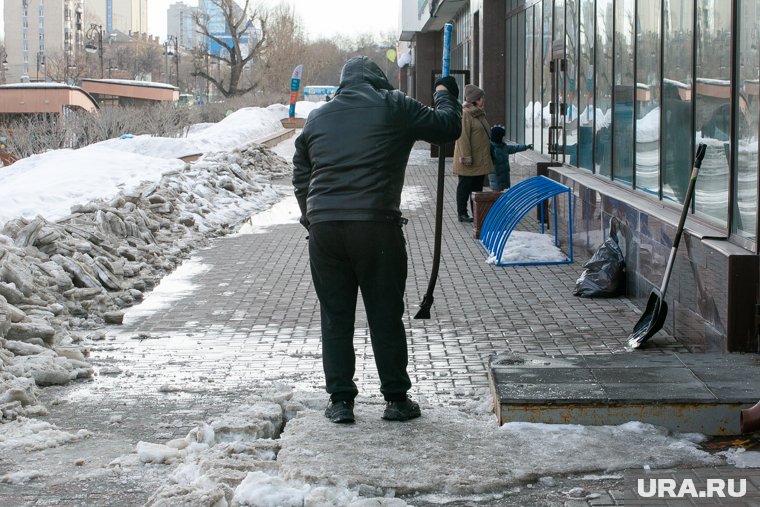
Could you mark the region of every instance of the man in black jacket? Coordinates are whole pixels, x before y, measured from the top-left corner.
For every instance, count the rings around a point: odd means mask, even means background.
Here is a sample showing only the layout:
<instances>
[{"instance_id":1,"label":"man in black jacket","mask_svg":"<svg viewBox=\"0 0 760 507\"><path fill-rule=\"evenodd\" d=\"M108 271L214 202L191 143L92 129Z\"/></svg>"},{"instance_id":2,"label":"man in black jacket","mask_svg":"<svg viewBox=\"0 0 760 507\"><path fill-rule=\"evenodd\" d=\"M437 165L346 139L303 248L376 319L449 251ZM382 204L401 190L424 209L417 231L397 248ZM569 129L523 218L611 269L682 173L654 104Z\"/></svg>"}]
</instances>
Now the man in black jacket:
<instances>
[{"instance_id":1,"label":"man in black jacket","mask_svg":"<svg viewBox=\"0 0 760 507\"><path fill-rule=\"evenodd\" d=\"M302 215L301 222L309 231L309 254L313 282L320 302L323 357L326 385L330 398L325 414L332 422L354 422L353 405L358 391L353 379L355 368L353 341L357 294L360 287L367 315L371 340L386 406L382 418L402 421L420 416L419 405L407 396L411 382L406 370L408 362L406 335L403 321L407 258L402 225L406 223L399 208L407 161L415 141L424 140L433 143L452 142L459 136L461 128L461 105L457 102L458 86L451 76L437 81L434 96L435 110L393 89L381 69L366 57L354 57L344 65L339 88L330 102L312 112L295 144L293 184Z\"/></svg>"}]
</instances>

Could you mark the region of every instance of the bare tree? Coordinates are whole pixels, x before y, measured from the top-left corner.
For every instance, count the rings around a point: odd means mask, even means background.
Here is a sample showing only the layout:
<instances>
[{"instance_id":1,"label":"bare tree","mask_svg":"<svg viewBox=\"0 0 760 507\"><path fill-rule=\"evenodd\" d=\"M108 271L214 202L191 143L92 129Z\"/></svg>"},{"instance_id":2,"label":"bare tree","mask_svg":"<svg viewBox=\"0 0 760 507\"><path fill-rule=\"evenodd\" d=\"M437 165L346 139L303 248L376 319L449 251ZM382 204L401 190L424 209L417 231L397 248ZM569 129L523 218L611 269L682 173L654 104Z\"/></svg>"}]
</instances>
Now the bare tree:
<instances>
[{"instance_id":1,"label":"bare tree","mask_svg":"<svg viewBox=\"0 0 760 507\"><path fill-rule=\"evenodd\" d=\"M245 6L241 9L234 0L209 0L210 3L218 7L224 20L227 33L229 37L222 37L217 34L211 33L207 16L202 13L194 13L194 21L198 32L202 37L219 45L222 49L218 54L207 49L205 51L213 66L220 68L222 63L226 64L226 72L215 75L208 67L196 65L192 76L199 76L212 83L221 94L226 97L241 95L251 91L257 87L257 82L243 85L241 81L246 65L255 60L267 45L267 15L265 11L249 8L250 0L245 0ZM259 35L254 43L245 48L244 43L247 34L258 25L259 29Z\"/></svg>"},{"instance_id":2,"label":"bare tree","mask_svg":"<svg viewBox=\"0 0 760 507\"><path fill-rule=\"evenodd\" d=\"M258 82L259 88L263 93L274 94L280 100L287 100L292 69L299 64L304 64L305 76L309 75L311 71L309 64L305 61L307 44L300 20L295 13L293 7L281 4L270 11L267 36L268 40L267 46L256 63L255 71L259 77Z\"/></svg>"}]
</instances>

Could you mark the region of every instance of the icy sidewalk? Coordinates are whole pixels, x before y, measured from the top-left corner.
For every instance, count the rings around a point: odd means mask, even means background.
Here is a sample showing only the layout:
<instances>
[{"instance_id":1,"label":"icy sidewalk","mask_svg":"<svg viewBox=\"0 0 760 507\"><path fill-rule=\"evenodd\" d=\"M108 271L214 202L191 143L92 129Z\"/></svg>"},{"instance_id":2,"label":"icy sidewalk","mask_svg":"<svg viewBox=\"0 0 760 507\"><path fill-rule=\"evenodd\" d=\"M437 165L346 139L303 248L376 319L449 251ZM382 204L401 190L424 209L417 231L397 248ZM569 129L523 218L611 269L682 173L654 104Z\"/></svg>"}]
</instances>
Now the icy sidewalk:
<instances>
[{"instance_id":1,"label":"icy sidewalk","mask_svg":"<svg viewBox=\"0 0 760 507\"><path fill-rule=\"evenodd\" d=\"M121 462L168 463L177 465L166 484L149 500L149 505L202 505L315 506L413 505L421 503L446 503L469 498L493 501L508 495L513 487L541 479L549 485L552 476L650 467L703 466L720 463L719 459L696 448L697 435L667 435L665 430L639 423L597 427L511 423L499 428L488 414L424 404L422 418L404 423L380 420L383 404L359 397L355 425L334 425L322 415L323 397L276 386L253 396L250 400L190 431L186 438L173 440L164 445L139 443L136 455Z\"/></svg>"}]
</instances>

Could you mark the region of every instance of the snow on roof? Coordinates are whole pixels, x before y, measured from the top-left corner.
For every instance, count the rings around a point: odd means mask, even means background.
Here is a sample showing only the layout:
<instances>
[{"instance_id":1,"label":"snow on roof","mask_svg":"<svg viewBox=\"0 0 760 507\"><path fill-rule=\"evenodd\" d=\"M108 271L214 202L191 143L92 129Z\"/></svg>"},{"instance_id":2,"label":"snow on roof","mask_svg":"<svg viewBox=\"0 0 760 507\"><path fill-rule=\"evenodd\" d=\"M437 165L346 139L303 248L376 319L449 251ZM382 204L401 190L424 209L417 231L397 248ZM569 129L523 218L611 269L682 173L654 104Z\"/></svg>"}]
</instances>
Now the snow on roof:
<instances>
[{"instance_id":1,"label":"snow on roof","mask_svg":"<svg viewBox=\"0 0 760 507\"><path fill-rule=\"evenodd\" d=\"M154 88L162 88L167 89L178 90L177 87L169 84L156 82L151 82L135 80L115 79L81 79L84 81L106 83L123 85L132 86L138 86Z\"/></svg>"},{"instance_id":2,"label":"snow on roof","mask_svg":"<svg viewBox=\"0 0 760 507\"><path fill-rule=\"evenodd\" d=\"M65 83L53 82L30 82L26 83L15 83L0 85L0 89L16 89L20 88L41 89L46 89L61 88L84 91L81 87L70 85Z\"/></svg>"}]
</instances>

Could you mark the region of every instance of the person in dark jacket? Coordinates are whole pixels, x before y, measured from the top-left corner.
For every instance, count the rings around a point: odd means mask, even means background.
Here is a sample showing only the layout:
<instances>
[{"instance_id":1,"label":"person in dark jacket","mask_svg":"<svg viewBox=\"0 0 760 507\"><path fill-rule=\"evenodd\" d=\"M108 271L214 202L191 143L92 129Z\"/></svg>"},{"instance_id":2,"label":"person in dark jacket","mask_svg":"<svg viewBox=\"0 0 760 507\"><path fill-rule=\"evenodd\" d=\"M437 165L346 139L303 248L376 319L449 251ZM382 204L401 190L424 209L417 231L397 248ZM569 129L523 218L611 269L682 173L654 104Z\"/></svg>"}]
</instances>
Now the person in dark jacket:
<instances>
[{"instance_id":1,"label":"person in dark jacket","mask_svg":"<svg viewBox=\"0 0 760 507\"><path fill-rule=\"evenodd\" d=\"M320 303L323 359L326 389L331 397L324 414L331 422L354 422L353 405L359 390L354 382L355 360L353 341L357 292L361 289L382 393L386 401L383 419L406 420L420 416L419 405L407 396L411 383L407 372L408 358L406 333L403 322L407 259L400 202L406 166L413 145L418 139L438 144L454 141L460 134L461 112L456 81L450 77L435 81L435 110L393 89L381 69L365 56L350 59L343 67L340 85L331 101L312 111L295 144L293 183L301 212L301 223L309 230L309 251L312 279Z\"/></svg>"},{"instance_id":2,"label":"person in dark jacket","mask_svg":"<svg viewBox=\"0 0 760 507\"><path fill-rule=\"evenodd\" d=\"M497 125L491 128L491 155L493 162L494 172L489 175L489 186L494 191L502 191L511 187L509 155L531 149L533 149L533 145L515 144L508 144L504 143L505 129L501 125Z\"/></svg>"}]
</instances>

